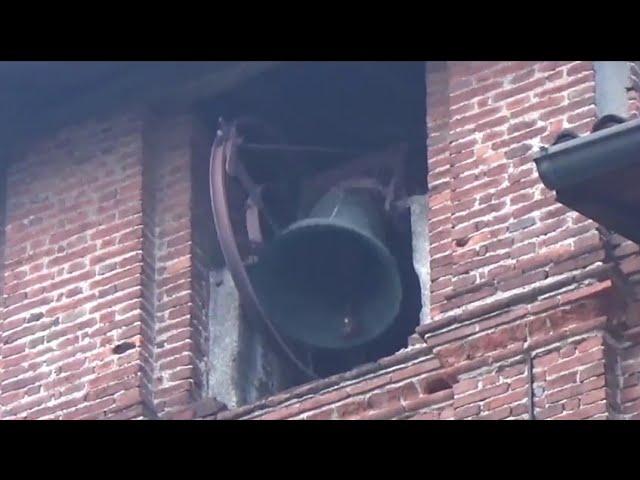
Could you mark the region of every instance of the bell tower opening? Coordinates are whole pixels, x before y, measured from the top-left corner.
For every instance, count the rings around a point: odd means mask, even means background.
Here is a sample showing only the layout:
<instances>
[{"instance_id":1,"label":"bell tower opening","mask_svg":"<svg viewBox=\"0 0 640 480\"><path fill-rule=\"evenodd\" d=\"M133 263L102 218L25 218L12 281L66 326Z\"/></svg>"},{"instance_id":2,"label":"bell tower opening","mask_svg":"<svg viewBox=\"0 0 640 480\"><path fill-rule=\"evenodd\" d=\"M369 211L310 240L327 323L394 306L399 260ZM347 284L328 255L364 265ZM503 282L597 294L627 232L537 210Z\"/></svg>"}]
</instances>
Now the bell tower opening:
<instances>
[{"instance_id":1,"label":"bell tower opening","mask_svg":"<svg viewBox=\"0 0 640 480\"><path fill-rule=\"evenodd\" d=\"M219 155L219 168L210 175L226 177L212 186L229 211L215 214L216 253L212 256L210 381L211 393L235 407L297 384L343 372L402 350L420 322L423 295L414 263L413 248L417 221L426 224L426 219L412 214L411 202L424 197L427 187L425 62L284 62L225 96L199 106L199 112L212 138L218 132L210 160ZM228 248L238 253L234 264ZM225 277L227 290L220 288Z\"/></svg>"}]
</instances>

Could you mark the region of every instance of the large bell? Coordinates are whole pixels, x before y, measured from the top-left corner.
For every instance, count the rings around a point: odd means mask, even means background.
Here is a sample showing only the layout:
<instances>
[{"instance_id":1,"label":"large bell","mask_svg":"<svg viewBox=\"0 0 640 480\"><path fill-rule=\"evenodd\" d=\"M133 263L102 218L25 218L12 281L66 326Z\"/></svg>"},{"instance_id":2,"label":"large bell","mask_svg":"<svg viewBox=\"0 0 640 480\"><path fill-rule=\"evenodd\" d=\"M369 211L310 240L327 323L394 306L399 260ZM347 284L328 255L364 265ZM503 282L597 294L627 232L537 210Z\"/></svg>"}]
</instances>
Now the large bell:
<instances>
[{"instance_id":1,"label":"large bell","mask_svg":"<svg viewBox=\"0 0 640 480\"><path fill-rule=\"evenodd\" d=\"M265 248L251 274L256 292L265 310L280 331L291 338L309 345L322 348L345 349L362 344L378 336L392 324L399 310L402 294L401 284L396 262L384 243L384 229L381 203L370 190L363 189L337 189L329 192L316 204L307 218L293 223L283 231Z\"/></svg>"}]
</instances>

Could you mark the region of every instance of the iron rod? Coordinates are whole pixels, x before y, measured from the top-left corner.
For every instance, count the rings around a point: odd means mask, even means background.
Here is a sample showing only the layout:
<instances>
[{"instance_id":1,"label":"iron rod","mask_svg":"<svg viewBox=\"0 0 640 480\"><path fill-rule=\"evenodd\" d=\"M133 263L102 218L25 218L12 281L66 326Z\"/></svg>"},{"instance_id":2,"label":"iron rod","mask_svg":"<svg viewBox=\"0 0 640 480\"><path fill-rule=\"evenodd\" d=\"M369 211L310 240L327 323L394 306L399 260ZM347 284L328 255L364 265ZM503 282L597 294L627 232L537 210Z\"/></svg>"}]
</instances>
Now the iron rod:
<instances>
[{"instance_id":1,"label":"iron rod","mask_svg":"<svg viewBox=\"0 0 640 480\"><path fill-rule=\"evenodd\" d=\"M535 420L535 397L534 392L533 359L531 352L527 352L526 357L528 381L528 408L529 420Z\"/></svg>"},{"instance_id":2,"label":"iron rod","mask_svg":"<svg viewBox=\"0 0 640 480\"><path fill-rule=\"evenodd\" d=\"M297 145L271 144L242 143L238 145L241 148L252 150L271 151L311 152L320 153L349 154L360 154L367 153L363 150L359 150L340 148L325 147L321 146Z\"/></svg>"}]
</instances>

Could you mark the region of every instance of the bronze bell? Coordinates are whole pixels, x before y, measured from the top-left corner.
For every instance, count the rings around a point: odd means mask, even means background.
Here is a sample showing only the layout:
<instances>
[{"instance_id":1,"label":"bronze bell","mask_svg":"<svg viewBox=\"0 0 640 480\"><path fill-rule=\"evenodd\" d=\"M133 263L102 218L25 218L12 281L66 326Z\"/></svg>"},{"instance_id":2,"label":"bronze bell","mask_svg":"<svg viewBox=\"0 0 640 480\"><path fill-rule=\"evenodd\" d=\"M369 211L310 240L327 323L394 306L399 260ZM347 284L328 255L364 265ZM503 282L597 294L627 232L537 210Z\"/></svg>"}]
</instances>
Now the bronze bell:
<instances>
[{"instance_id":1,"label":"bronze bell","mask_svg":"<svg viewBox=\"0 0 640 480\"><path fill-rule=\"evenodd\" d=\"M393 322L399 310L402 296L401 282L396 261L385 245L384 236L384 214L381 201L372 190L354 187L333 189L317 202L307 218L294 222L278 235L264 250L250 272L256 293L265 310L279 330L288 337L310 346L333 349L346 349L366 343L383 333Z\"/></svg>"}]
</instances>

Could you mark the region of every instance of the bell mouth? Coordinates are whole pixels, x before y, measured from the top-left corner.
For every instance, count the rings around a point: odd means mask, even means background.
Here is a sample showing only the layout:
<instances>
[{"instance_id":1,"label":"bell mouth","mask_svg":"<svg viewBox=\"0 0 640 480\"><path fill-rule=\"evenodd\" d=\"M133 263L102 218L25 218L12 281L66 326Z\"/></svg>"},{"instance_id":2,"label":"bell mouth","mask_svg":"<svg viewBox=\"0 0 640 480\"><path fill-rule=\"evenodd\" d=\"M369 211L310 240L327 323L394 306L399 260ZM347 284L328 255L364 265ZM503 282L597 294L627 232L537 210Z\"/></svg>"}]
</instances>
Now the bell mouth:
<instances>
[{"instance_id":1,"label":"bell mouth","mask_svg":"<svg viewBox=\"0 0 640 480\"><path fill-rule=\"evenodd\" d=\"M393 322L399 310L402 296L400 277L395 259L378 239L352 226L335 220L313 218L297 222L288 228L271 244L267 247L250 273L258 296L265 310L280 331L289 338L315 347L333 349L346 349L366 343L383 333Z\"/></svg>"}]
</instances>

